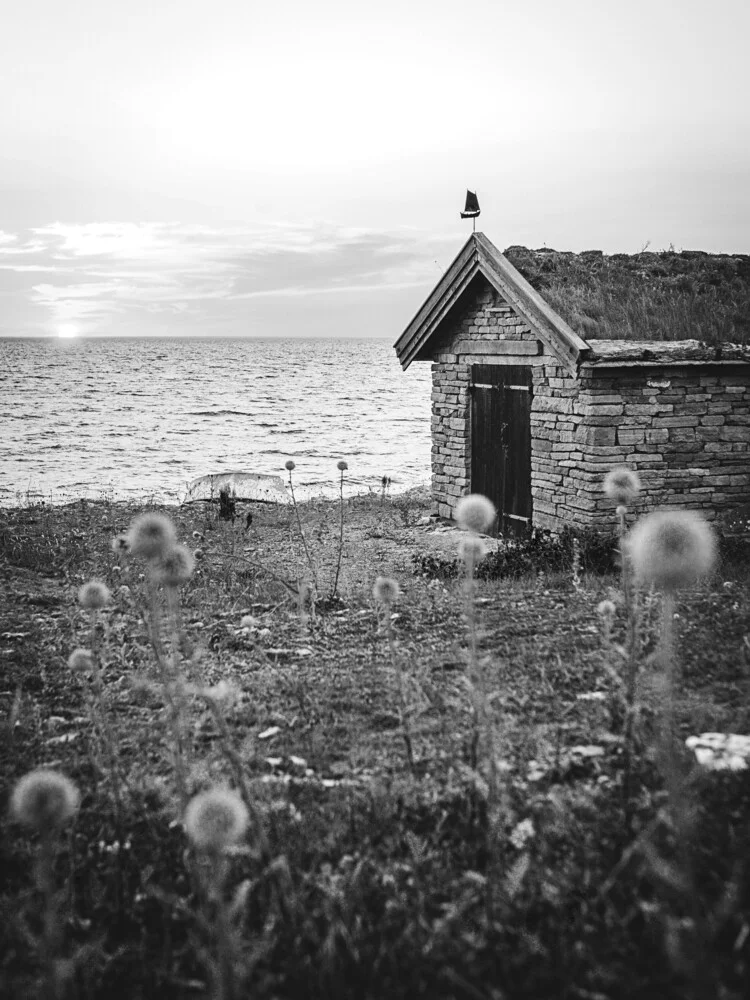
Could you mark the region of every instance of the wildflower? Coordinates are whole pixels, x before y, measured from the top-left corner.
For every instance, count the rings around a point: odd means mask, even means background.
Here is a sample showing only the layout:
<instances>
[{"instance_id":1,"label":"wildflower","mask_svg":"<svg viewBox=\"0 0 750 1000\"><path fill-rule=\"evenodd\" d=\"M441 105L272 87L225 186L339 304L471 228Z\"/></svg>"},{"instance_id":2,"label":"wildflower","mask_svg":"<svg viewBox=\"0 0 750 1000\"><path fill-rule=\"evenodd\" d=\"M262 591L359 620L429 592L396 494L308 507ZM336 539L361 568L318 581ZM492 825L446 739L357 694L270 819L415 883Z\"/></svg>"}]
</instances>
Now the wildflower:
<instances>
[{"instance_id":1,"label":"wildflower","mask_svg":"<svg viewBox=\"0 0 750 1000\"><path fill-rule=\"evenodd\" d=\"M626 505L634 499L640 491L640 481L637 473L624 466L613 468L604 478L603 488L607 496L619 505Z\"/></svg>"},{"instance_id":2,"label":"wildflower","mask_svg":"<svg viewBox=\"0 0 750 1000\"><path fill-rule=\"evenodd\" d=\"M348 468L348 463L344 460L340 460L337 464L337 466L338 470L342 472L347 470Z\"/></svg>"},{"instance_id":3,"label":"wildflower","mask_svg":"<svg viewBox=\"0 0 750 1000\"><path fill-rule=\"evenodd\" d=\"M203 536L200 531L194 530L192 533L193 540L194 539L199 541L203 540Z\"/></svg>"},{"instance_id":4,"label":"wildflower","mask_svg":"<svg viewBox=\"0 0 750 1000\"><path fill-rule=\"evenodd\" d=\"M678 512L668 511L652 513L638 522L631 532L628 541L628 548L636 577L641 581L671 591L690 585L701 576L710 572L714 565L716 557L716 542L714 534L706 522L697 513L690 511Z\"/></svg>"},{"instance_id":5,"label":"wildflower","mask_svg":"<svg viewBox=\"0 0 750 1000\"><path fill-rule=\"evenodd\" d=\"M78 601L82 608L89 610L98 610L106 606L109 602L111 598L110 592L106 585L99 581L93 580L83 585L78 592Z\"/></svg>"},{"instance_id":6,"label":"wildflower","mask_svg":"<svg viewBox=\"0 0 750 1000\"><path fill-rule=\"evenodd\" d=\"M94 660L92 652L87 649L79 647L74 650L70 655L67 662L69 667L74 670L83 672L87 672L94 669Z\"/></svg>"},{"instance_id":7,"label":"wildflower","mask_svg":"<svg viewBox=\"0 0 750 1000\"><path fill-rule=\"evenodd\" d=\"M78 808L80 796L76 787L72 781L58 772L50 769L39 768L23 776L16 785L12 794L10 806L13 817L22 824L43 833L51 829L56 829L62 826L75 815Z\"/></svg>"},{"instance_id":8,"label":"wildflower","mask_svg":"<svg viewBox=\"0 0 750 1000\"><path fill-rule=\"evenodd\" d=\"M294 461L290 459L291 460L287 460L285 464L285 468L290 472L294 470L295 466L295 465Z\"/></svg>"},{"instance_id":9,"label":"wildflower","mask_svg":"<svg viewBox=\"0 0 750 1000\"><path fill-rule=\"evenodd\" d=\"M455 514L456 520L462 528L479 533L485 532L493 523L496 513L495 507L489 499L481 494L471 494L460 499L456 507Z\"/></svg>"},{"instance_id":10,"label":"wildflower","mask_svg":"<svg viewBox=\"0 0 750 1000\"><path fill-rule=\"evenodd\" d=\"M122 533L112 538L111 545L113 552L117 555L126 555L130 553L131 547L127 534Z\"/></svg>"},{"instance_id":11,"label":"wildflower","mask_svg":"<svg viewBox=\"0 0 750 1000\"><path fill-rule=\"evenodd\" d=\"M154 567L153 577L156 582L168 587L176 587L186 582L192 577L195 566L195 560L192 553L186 546L176 545L169 550Z\"/></svg>"},{"instance_id":12,"label":"wildflower","mask_svg":"<svg viewBox=\"0 0 750 1000\"><path fill-rule=\"evenodd\" d=\"M469 536L459 541L459 555L465 563L474 565L480 561L488 552L487 547L480 538L473 536Z\"/></svg>"},{"instance_id":13,"label":"wildflower","mask_svg":"<svg viewBox=\"0 0 750 1000\"><path fill-rule=\"evenodd\" d=\"M398 582L391 578L387 578L378 576L376 580L373 589L373 595L377 601L385 605L390 605L396 601L400 595L400 590Z\"/></svg>"},{"instance_id":14,"label":"wildflower","mask_svg":"<svg viewBox=\"0 0 750 1000\"><path fill-rule=\"evenodd\" d=\"M146 513L135 518L131 525L127 536L130 544L132 554L150 560L159 559L176 544L176 532L172 521L164 515L157 513Z\"/></svg>"},{"instance_id":15,"label":"wildflower","mask_svg":"<svg viewBox=\"0 0 750 1000\"><path fill-rule=\"evenodd\" d=\"M612 619L616 612L616 606L611 600L605 599L600 602L597 606L597 613L603 618L608 619Z\"/></svg>"},{"instance_id":16,"label":"wildflower","mask_svg":"<svg viewBox=\"0 0 750 1000\"><path fill-rule=\"evenodd\" d=\"M238 794L228 789L216 788L197 794L188 804L185 815L185 827L188 837L197 849L211 852L217 852L237 841L246 830L248 823L248 811Z\"/></svg>"},{"instance_id":17,"label":"wildflower","mask_svg":"<svg viewBox=\"0 0 750 1000\"><path fill-rule=\"evenodd\" d=\"M243 616L240 621L240 628L249 628L256 627L260 624L260 620L254 616L249 614Z\"/></svg>"},{"instance_id":18,"label":"wildflower","mask_svg":"<svg viewBox=\"0 0 750 1000\"><path fill-rule=\"evenodd\" d=\"M194 559L197 561L201 561L204 557L204 553L202 549L196 549L193 553Z\"/></svg>"}]
</instances>

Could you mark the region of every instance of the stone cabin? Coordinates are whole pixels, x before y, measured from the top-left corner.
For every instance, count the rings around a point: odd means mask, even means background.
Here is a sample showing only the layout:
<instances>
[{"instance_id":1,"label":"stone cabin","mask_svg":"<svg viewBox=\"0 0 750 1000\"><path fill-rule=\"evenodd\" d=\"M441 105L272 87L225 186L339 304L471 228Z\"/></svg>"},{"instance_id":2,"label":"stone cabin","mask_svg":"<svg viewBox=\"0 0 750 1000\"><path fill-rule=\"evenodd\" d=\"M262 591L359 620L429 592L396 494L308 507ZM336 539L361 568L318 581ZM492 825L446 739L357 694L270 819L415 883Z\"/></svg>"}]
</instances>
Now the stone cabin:
<instances>
[{"instance_id":1,"label":"stone cabin","mask_svg":"<svg viewBox=\"0 0 750 1000\"><path fill-rule=\"evenodd\" d=\"M546 270L545 256L556 252L512 248L502 255L483 233L473 233L394 346L403 370L416 360L432 362L432 488L435 514L451 519L458 498L473 491L490 496L498 510L498 532L516 536L529 528L612 527L614 505L602 492L603 475L616 464L637 470L643 485L638 510L699 508L708 519L750 501L750 345L727 341L726 332L712 328L705 337L676 341L659 338L659 320L678 307L664 290L663 265L648 268L638 257L659 258L664 255L617 256L639 265L630 282L639 292L653 339L637 340L631 325L623 339L592 337L601 328L609 334L627 324L627 312L609 307L614 322L570 310L571 323L562 317L508 258L512 258L535 279ZM700 305L706 315L719 313L724 277L731 295L748 293L748 258L723 257ZM570 255L579 271L615 260L595 251ZM746 329L749 313L736 310L730 335ZM690 310L700 316L694 287L687 289ZM566 303L564 282L553 289L559 302ZM580 298L580 289L572 283L571 296Z\"/></svg>"}]
</instances>

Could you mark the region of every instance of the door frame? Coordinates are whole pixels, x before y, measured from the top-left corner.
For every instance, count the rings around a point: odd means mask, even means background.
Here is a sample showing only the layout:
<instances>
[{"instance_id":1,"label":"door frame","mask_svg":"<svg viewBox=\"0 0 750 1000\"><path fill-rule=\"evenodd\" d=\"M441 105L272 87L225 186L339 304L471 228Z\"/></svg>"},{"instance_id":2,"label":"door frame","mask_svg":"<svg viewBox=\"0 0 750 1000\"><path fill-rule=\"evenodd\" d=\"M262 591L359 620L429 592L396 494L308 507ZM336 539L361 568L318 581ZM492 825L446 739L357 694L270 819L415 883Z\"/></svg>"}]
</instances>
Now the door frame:
<instances>
[{"instance_id":1,"label":"door frame","mask_svg":"<svg viewBox=\"0 0 750 1000\"><path fill-rule=\"evenodd\" d=\"M500 533L505 537L523 536L530 530L532 523L531 468L531 407L533 396L532 366L526 365L499 365L473 364L470 371L470 408L471 492L482 492L489 496L498 511L493 533ZM495 436L499 424L499 446Z\"/></svg>"}]
</instances>

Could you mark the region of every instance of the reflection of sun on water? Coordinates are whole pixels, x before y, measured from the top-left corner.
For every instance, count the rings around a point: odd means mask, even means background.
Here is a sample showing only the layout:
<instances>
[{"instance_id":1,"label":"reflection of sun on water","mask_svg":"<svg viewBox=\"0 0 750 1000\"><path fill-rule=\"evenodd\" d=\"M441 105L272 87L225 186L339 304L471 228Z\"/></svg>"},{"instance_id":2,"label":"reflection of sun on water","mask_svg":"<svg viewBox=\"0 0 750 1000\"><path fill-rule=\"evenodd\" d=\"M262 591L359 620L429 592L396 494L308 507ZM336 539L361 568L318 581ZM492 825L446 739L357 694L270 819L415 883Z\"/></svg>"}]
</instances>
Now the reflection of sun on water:
<instances>
[{"instance_id":1,"label":"reflection of sun on water","mask_svg":"<svg viewBox=\"0 0 750 1000\"><path fill-rule=\"evenodd\" d=\"M58 326L57 333L59 338L64 339L74 338L78 335L79 331L77 326L72 323L63 323Z\"/></svg>"}]
</instances>

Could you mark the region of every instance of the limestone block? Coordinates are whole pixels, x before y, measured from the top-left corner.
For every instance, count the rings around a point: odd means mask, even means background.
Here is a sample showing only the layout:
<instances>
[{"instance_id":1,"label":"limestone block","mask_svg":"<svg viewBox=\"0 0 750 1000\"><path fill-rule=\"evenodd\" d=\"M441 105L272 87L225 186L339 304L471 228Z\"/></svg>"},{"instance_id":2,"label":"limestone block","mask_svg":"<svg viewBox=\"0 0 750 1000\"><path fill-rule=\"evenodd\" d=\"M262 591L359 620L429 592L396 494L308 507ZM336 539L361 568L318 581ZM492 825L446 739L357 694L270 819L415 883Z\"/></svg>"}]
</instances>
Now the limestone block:
<instances>
[{"instance_id":1,"label":"limestone block","mask_svg":"<svg viewBox=\"0 0 750 1000\"><path fill-rule=\"evenodd\" d=\"M660 412L664 412L667 405L670 413L673 407L669 404L662 404L626 403L624 406L624 414L630 416L655 416Z\"/></svg>"},{"instance_id":2,"label":"limestone block","mask_svg":"<svg viewBox=\"0 0 750 1000\"><path fill-rule=\"evenodd\" d=\"M631 427L621 427L616 429L616 439L618 444L627 444L625 445L640 443L644 441L646 432L645 428Z\"/></svg>"},{"instance_id":3,"label":"limestone block","mask_svg":"<svg viewBox=\"0 0 750 1000\"><path fill-rule=\"evenodd\" d=\"M686 416L655 416L653 420L653 427L660 427L675 428L678 427L694 427L698 426L698 416L684 415Z\"/></svg>"},{"instance_id":4,"label":"limestone block","mask_svg":"<svg viewBox=\"0 0 750 1000\"><path fill-rule=\"evenodd\" d=\"M747 442L750 438L750 433L747 428L743 426L739 427L727 426L720 427L719 438L722 441Z\"/></svg>"},{"instance_id":5,"label":"limestone block","mask_svg":"<svg viewBox=\"0 0 750 1000\"><path fill-rule=\"evenodd\" d=\"M669 429L669 440L678 442L691 441L696 439L696 429L692 427L674 427Z\"/></svg>"},{"instance_id":6,"label":"limestone block","mask_svg":"<svg viewBox=\"0 0 750 1000\"><path fill-rule=\"evenodd\" d=\"M535 396L532 400L532 418L537 414L545 413L556 414L571 414L573 407L573 399L550 396Z\"/></svg>"},{"instance_id":7,"label":"limestone block","mask_svg":"<svg viewBox=\"0 0 750 1000\"><path fill-rule=\"evenodd\" d=\"M707 453L726 453L731 452L732 446L730 441L708 441L704 446L704 451Z\"/></svg>"},{"instance_id":8,"label":"limestone block","mask_svg":"<svg viewBox=\"0 0 750 1000\"><path fill-rule=\"evenodd\" d=\"M583 416L608 417L622 416L624 404L617 404L601 405L579 401L575 407L575 412Z\"/></svg>"},{"instance_id":9,"label":"limestone block","mask_svg":"<svg viewBox=\"0 0 750 1000\"><path fill-rule=\"evenodd\" d=\"M611 446L616 444L616 426L590 426L583 424L577 428L574 439L577 444L588 445Z\"/></svg>"},{"instance_id":10,"label":"limestone block","mask_svg":"<svg viewBox=\"0 0 750 1000\"><path fill-rule=\"evenodd\" d=\"M698 427L695 432L697 440L704 441L719 441L720 427L710 427Z\"/></svg>"}]
</instances>

